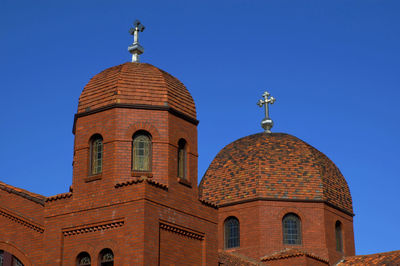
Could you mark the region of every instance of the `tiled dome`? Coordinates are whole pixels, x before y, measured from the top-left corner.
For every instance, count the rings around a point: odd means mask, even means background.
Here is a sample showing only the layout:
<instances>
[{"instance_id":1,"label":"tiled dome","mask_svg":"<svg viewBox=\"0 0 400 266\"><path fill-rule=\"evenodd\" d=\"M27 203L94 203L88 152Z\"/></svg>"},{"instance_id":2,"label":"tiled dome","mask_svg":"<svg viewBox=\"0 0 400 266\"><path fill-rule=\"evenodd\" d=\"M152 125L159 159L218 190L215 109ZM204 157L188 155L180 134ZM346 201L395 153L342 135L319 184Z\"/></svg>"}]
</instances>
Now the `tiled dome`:
<instances>
[{"instance_id":1,"label":"tiled dome","mask_svg":"<svg viewBox=\"0 0 400 266\"><path fill-rule=\"evenodd\" d=\"M332 161L325 155L303 141L291 135L280 133L259 133L236 140L222 149L213 160L202 180L200 186L200 195L201 199L215 204L219 206L232 203L261 198L275 200L300 200L323 201L348 213L353 214L351 195L346 180Z\"/></svg>"},{"instance_id":2,"label":"tiled dome","mask_svg":"<svg viewBox=\"0 0 400 266\"><path fill-rule=\"evenodd\" d=\"M94 76L84 88L79 100L78 110L78 114L89 111L116 104L125 105L168 107L193 119L196 119L196 108L192 97L187 89L178 79L158 68L146 63L133 63L130 62L109 68Z\"/></svg>"}]
</instances>

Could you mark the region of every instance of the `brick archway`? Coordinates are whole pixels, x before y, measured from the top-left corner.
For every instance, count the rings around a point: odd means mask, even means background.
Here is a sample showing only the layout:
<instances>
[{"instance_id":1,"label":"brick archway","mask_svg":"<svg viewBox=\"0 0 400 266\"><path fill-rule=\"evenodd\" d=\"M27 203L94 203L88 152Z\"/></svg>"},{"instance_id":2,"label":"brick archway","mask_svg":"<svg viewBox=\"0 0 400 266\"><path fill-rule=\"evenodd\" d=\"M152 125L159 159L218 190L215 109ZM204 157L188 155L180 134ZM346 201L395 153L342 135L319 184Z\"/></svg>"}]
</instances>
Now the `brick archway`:
<instances>
[{"instance_id":1,"label":"brick archway","mask_svg":"<svg viewBox=\"0 0 400 266\"><path fill-rule=\"evenodd\" d=\"M27 258L22 252L12 245L7 243L1 242L0 243L0 256L2 256L3 264L1 265L5 266L9 266L20 265L16 262L22 263L21 265L26 266L30 266L32 265Z\"/></svg>"}]
</instances>

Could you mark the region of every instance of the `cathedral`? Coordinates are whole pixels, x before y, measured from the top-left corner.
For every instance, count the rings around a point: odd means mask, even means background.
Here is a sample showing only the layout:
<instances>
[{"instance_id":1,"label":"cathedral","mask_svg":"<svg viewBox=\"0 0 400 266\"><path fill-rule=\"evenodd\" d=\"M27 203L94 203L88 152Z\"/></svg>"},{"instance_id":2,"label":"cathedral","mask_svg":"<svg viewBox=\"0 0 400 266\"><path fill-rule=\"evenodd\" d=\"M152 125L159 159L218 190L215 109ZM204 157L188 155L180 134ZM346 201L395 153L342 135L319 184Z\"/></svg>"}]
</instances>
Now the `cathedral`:
<instances>
[{"instance_id":1,"label":"cathedral","mask_svg":"<svg viewBox=\"0 0 400 266\"><path fill-rule=\"evenodd\" d=\"M131 30L135 42L128 49L132 56L132 61L108 68L94 76L84 88L80 96L73 126L74 139L72 184L68 192L47 197L0 182L0 266L23 265L78 265L274 265L400 265L399 251L355 257L352 198L346 180L334 163L325 155L309 144L287 133L271 133L273 123L268 114L268 107L276 100L266 92L258 104L265 109L265 117L262 121L263 132L243 137L225 146L216 156L198 186L197 119L195 103L189 91L176 77L150 64L138 62L143 49L138 40L138 34L145 29L138 21Z\"/></svg>"}]
</instances>

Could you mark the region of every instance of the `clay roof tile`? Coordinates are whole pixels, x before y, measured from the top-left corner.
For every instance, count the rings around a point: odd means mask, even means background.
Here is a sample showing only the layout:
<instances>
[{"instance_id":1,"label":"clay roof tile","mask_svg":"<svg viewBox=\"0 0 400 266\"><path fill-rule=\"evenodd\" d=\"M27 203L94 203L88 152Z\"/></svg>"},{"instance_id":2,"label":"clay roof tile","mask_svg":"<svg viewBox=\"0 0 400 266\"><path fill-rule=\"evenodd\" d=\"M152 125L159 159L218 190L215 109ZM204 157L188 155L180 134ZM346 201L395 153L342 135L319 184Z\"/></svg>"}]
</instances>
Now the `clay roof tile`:
<instances>
[{"instance_id":1,"label":"clay roof tile","mask_svg":"<svg viewBox=\"0 0 400 266\"><path fill-rule=\"evenodd\" d=\"M179 112L193 119L196 119L196 110L194 101L191 95L184 85L176 78L164 71L152 65L145 63L133 63L130 62L109 68L94 76L84 88L79 100L78 109L78 114L115 104L123 104L142 105L170 107Z\"/></svg>"},{"instance_id":2,"label":"clay roof tile","mask_svg":"<svg viewBox=\"0 0 400 266\"><path fill-rule=\"evenodd\" d=\"M349 214L353 213L350 191L345 179L333 162L324 154L303 141L291 135L282 133L259 133L236 140L224 147L213 160L200 183L200 198L220 206L228 205L250 200L262 199L281 200L306 200L323 201Z\"/></svg>"}]
</instances>

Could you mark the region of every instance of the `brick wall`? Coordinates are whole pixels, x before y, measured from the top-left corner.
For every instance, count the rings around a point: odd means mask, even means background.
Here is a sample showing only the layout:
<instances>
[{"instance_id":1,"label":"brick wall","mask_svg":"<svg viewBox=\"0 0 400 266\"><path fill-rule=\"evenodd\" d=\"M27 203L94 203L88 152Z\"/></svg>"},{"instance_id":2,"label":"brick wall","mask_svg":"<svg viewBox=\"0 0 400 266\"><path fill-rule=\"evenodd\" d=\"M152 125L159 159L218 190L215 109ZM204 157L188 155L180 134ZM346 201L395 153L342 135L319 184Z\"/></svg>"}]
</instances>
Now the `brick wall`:
<instances>
[{"instance_id":1,"label":"brick wall","mask_svg":"<svg viewBox=\"0 0 400 266\"><path fill-rule=\"evenodd\" d=\"M40 265L41 261L43 248L42 243L44 226L43 223L43 206L40 204L10 192L0 189L0 200L1 204L0 209L0 250L3 250L16 256L26 265Z\"/></svg>"},{"instance_id":2,"label":"brick wall","mask_svg":"<svg viewBox=\"0 0 400 266\"><path fill-rule=\"evenodd\" d=\"M344 234L345 248L344 255L349 256L354 254L354 240L352 224L352 217L328 206L323 203L299 202L271 201L255 201L224 207L219 209L218 217L218 246L220 250L224 249L224 231L223 224L226 218L230 216L234 216L238 218L240 223L240 247L233 250L255 259L258 259L266 255L288 248L297 248L306 250L319 256L336 262L340 254L336 251L336 244L334 236L335 231L335 222L339 219L344 224ZM300 217L301 221L302 241L302 245L287 245L283 244L282 220L283 216L288 213L295 213Z\"/></svg>"}]
</instances>

